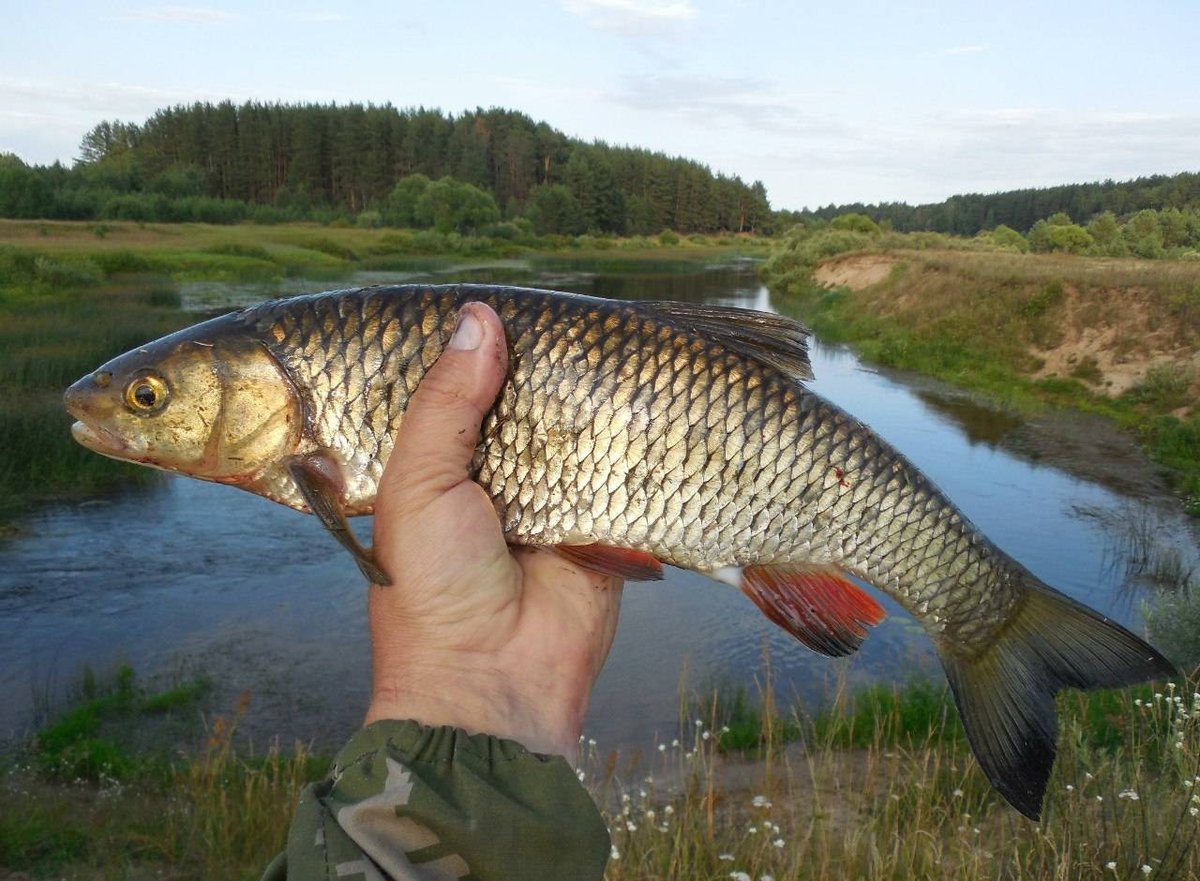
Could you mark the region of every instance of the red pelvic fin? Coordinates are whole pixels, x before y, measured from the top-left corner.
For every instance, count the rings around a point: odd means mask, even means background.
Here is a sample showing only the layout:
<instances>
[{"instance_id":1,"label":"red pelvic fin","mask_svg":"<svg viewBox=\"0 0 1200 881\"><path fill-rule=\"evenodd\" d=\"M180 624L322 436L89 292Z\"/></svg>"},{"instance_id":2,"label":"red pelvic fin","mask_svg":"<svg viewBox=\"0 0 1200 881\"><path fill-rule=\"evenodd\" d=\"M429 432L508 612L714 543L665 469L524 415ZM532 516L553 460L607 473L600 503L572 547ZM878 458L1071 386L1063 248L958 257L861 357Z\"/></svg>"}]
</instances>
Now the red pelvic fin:
<instances>
[{"instance_id":1,"label":"red pelvic fin","mask_svg":"<svg viewBox=\"0 0 1200 881\"><path fill-rule=\"evenodd\" d=\"M740 588L763 612L767 617L814 651L833 657L848 655L857 650L867 635L866 626L876 625L884 619L885 613L881 606L836 567L807 564L751 565L742 570Z\"/></svg>"},{"instance_id":2,"label":"red pelvic fin","mask_svg":"<svg viewBox=\"0 0 1200 881\"><path fill-rule=\"evenodd\" d=\"M552 547L560 556L582 567L601 574L617 576L624 579L646 581L663 579L663 570L662 563L652 555L646 552L606 545L597 543L583 545L559 545Z\"/></svg>"}]
</instances>

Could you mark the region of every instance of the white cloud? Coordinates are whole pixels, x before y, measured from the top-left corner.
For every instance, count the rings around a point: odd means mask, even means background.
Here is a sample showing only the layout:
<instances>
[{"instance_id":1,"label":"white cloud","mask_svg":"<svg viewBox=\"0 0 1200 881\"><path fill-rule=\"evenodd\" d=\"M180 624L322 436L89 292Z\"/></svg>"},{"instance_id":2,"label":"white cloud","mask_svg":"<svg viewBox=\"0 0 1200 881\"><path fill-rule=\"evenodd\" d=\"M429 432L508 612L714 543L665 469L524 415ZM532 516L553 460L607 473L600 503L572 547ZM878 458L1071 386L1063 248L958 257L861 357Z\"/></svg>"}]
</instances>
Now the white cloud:
<instances>
[{"instance_id":1,"label":"white cloud","mask_svg":"<svg viewBox=\"0 0 1200 881\"><path fill-rule=\"evenodd\" d=\"M143 20L170 23L210 25L217 25L230 23L241 18L239 15L223 10L205 7L192 7L167 5L148 8L140 12L133 13L132 17Z\"/></svg>"},{"instance_id":2,"label":"white cloud","mask_svg":"<svg viewBox=\"0 0 1200 881\"><path fill-rule=\"evenodd\" d=\"M843 123L827 109L829 104L817 97L785 92L772 82L751 77L729 77L681 74L627 78L612 96L613 100L630 108L651 113L658 119L673 116L707 127L732 126L746 132L769 132L774 134L819 135L848 134Z\"/></svg>"},{"instance_id":3,"label":"white cloud","mask_svg":"<svg viewBox=\"0 0 1200 881\"><path fill-rule=\"evenodd\" d=\"M640 33L680 24L695 19L697 11L691 0L616 0L562 0L562 7L569 12L584 18L594 27L624 33Z\"/></svg>"}]
</instances>

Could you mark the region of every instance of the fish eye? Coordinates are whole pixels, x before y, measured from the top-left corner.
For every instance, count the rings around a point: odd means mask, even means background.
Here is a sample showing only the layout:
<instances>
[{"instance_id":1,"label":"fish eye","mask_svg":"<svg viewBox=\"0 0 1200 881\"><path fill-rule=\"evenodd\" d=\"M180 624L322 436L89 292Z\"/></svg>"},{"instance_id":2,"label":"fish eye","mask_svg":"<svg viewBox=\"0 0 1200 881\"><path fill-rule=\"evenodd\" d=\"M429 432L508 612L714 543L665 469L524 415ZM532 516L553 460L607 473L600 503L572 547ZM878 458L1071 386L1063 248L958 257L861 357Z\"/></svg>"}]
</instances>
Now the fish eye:
<instances>
[{"instance_id":1,"label":"fish eye","mask_svg":"<svg viewBox=\"0 0 1200 881\"><path fill-rule=\"evenodd\" d=\"M125 389L125 401L135 412L148 413L154 412L162 408L166 403L168 392L166 385L161 379L155 376L143 376L134 379Z\"/></svg>"}]
</instances>

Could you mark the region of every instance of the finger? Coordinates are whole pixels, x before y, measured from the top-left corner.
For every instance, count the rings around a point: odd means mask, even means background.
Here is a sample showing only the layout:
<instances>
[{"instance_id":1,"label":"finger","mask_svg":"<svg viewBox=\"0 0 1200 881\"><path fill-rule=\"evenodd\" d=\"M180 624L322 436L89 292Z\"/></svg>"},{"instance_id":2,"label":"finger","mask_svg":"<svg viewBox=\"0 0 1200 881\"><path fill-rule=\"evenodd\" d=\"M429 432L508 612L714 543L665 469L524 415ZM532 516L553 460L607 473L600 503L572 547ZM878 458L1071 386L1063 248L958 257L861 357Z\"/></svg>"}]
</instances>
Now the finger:
<instances>
[{"instance_id":1,"label":"finger","mask_svg":"<svg viewBox=\"0 0 1200 881\"><path fill-rule=\"evenodd\" d=\"M507 353L502 325L496 313L484 303L468 303L462 307L455 331L436 363L424 375L409 401L396 442L378 489L379 501L395 513L421 511L443 493L466 480L484 415L494 402L507 368Z\"/></svg>"}]
</instances>

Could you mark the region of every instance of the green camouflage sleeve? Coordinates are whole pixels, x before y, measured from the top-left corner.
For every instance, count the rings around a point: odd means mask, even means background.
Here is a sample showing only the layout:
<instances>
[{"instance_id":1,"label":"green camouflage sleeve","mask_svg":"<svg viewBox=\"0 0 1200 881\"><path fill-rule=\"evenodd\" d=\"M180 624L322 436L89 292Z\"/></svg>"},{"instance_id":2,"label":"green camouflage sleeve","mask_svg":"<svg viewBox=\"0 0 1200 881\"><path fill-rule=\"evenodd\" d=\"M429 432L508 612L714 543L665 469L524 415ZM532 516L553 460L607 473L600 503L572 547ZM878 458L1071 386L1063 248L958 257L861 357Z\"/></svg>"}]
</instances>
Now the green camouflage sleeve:
<instances>
[{"instance_id":1,"label":"green camouflage sleeve","mask_svg":"<svg viewBox=\"0 0 1200 881\"><path fill-rule=\"evenodd\" d=\"M267 869L262 881L429 881L447 879L481 880L601 879L610 848L609 834L595 805L565 759L531 753L515 742L486 735L470 735L452 727L427 727L411 721L382 721L359 730L337 756L326 778L305 788L298 803L285 850Z\"/></svg>"}]
</instances>

